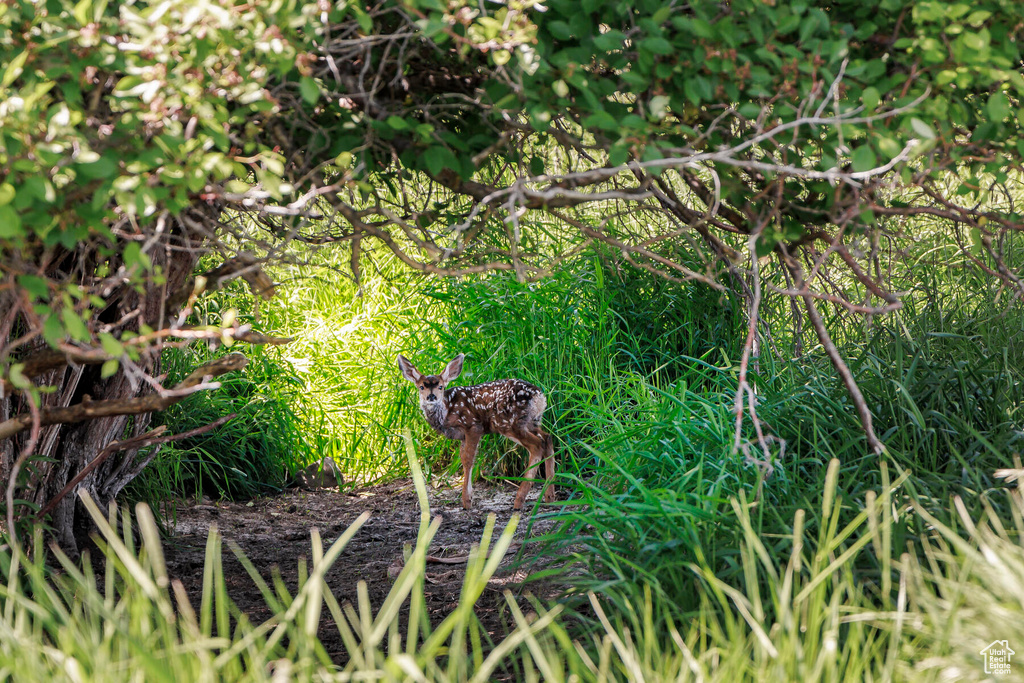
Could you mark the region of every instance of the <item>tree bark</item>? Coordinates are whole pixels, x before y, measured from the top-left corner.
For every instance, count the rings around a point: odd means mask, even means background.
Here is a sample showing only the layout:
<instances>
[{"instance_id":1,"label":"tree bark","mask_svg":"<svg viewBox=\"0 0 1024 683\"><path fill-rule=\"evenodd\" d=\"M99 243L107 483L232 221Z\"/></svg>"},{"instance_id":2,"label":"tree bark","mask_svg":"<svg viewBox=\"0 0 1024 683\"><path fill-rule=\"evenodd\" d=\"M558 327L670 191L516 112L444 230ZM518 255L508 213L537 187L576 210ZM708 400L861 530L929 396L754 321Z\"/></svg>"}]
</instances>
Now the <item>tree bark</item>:
<instances>
[{"instance_id":1,"label":"tree bark","mask_svg":"<svg viewBox=\"0 0 1024 683\"><path fill-rule=\"evenodd\" d=\"M151 413L119 414L109 408L128 405L146 395L154 395L153 387L122 371L104 380L99 364L77 364L65 354L49 350L42 338L37 338L19 349L19 358L33 359L32 373L37 386L57 386L57 392L40 394L40 416L95 418L72 423L67 419L45 419L38 432L38 439L17 475L15 498L42 507L59 494L102 450L116 440L137 438L150 429ZM158 330L168 322L165 304L167 293L180 290L194 270L203 241L179 232L168 236L175 248L156 245L147 253L155 268L160 267L166 281L140 292L127 285L113 286L106 309L98 313L102 321L112 325L115 337L125 330L140 331L142 323ZM137 445L108 457L80 480L99 506L106 507L149 462L151 457L139 458ZM16 464L26 447L32 447L33 428L23 429L30 406L25 394L12 392L6 385L0 393L0 425L6 424L15 434L0 441L0 481L6 488ZM87 516L74 496L65 496L53 508L50 523L56 541L67 554L77 555L76 527L87 528ZM13 344L29 327L23 313L4 316L0 323L0 349ZM89 261L89 254L71 253L65 259L53 258L47 276L58 281L71 275L60 272L61 264ZM144 353L136 363L137 369L153 377L159 375L159 358ZM0 311L17 311L21 302L0 295ZM147 396L140 405L151 411L162 406ZM95 416L89 414L88 406L104 408ZM25 517L26 509L16 510L16 517ZM120 264L112 263L111 272Z\"/></svg>"}]
</instances>

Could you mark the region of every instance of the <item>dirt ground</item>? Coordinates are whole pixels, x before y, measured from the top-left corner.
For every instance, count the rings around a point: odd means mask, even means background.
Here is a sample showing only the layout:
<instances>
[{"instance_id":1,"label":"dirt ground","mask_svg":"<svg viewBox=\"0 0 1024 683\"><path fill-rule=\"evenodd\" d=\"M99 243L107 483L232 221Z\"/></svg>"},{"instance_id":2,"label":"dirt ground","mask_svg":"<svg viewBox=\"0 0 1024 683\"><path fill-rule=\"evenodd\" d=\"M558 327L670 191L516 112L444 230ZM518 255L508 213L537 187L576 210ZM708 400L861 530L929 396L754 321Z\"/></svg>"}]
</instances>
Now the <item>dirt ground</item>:
<instances>
[{"instance_id":1,"label":"dirt ground","mask_svg":"<svg viewBox=\"0 0 1024 683\"><path fill-rule=\"evenodd\" d=\"M201 592L206 539L210 525L216 525L225 540L223 553L225 577L230 598L257 624L272 616L253 580L228 547L230 541L237 544L267 582L272 585L273 568L278 568L292 595L297 591L298 557L311 558L310 529L318 527L326 550L363 511L372 515L346 547L325 578L339 604L357 604L357 581L366 581L374 614L385 598L402 563L404 545L415 543L420 517L416 493L411 480L407 479L339 494L337 490L306 491L292 488L280 495L247 502L179 503L173 533L164 546L170 577L181 580L196 606ZM515 488L507 483L474 484L473 510L462 510L459 490L450 479L437 488L428 486L431 515L444 518L428 552L433 556L455 558L466 555L473 544L479 542L488 513L496 514L495 539L511 518ZM502 592L508 588L518 595L520 607L529 609L521 583L531 570L519 551L530 527L529 510L516 529L516 537L502 565L477 604L475 613L495 641L506 635L510 621ZM426 604L435 627L451 611L458 601L466 565L431 563L427 563ZM347 659L329 612L325 607L319 633L326 650L340 663ZM527 589L542 598L556 597L557 587L532 583ZM554 522L534 517L530 537L549 532ZM527 503L528 511L542 488L535 486Z\"/></svg>"}]
</instances>

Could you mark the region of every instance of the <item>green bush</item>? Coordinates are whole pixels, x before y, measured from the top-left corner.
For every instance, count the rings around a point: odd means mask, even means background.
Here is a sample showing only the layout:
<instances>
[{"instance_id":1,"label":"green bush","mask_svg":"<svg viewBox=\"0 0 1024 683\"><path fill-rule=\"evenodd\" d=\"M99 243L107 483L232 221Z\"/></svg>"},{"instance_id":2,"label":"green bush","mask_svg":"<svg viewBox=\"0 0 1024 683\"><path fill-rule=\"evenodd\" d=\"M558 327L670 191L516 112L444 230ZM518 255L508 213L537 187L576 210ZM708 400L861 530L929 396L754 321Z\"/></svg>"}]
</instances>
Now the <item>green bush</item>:
<instances>
[{"instance_id":1,"label":"green bush","mask_svg":"<svg viewBox=\"0 0 1024 683\"><path fill-rule=\"evenodd\" d=\"M157 500L177 496L243 499L281 490L288 477L307 462L317 459L315 442L309 435L310 426L300 412L306 401L303 383L290 368L261 349L253 348L248 353L250 361L244 371L221 377L219 389L195 393L157 415L154 422L168 426L170 433L181 433L206 425L231 414L236 416L213 431L165 445L153 461L129 487L129 496L136 500ZM170 383L186 375L198 365L224 351L213 352L202 344L175 350L165 353L164 364Z\"/></svg>"}]
</instances>

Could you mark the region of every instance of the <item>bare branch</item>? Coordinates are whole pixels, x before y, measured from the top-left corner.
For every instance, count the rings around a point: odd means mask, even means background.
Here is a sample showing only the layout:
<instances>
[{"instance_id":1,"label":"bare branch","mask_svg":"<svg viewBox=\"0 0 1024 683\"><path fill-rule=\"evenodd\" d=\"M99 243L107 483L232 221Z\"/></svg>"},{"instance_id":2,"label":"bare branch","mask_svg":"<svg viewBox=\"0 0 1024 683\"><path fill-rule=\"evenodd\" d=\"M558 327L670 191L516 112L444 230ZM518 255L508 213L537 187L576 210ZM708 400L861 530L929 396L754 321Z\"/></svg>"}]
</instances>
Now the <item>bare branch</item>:
<instances>
[{"instance_id":1,"label":"bare branch","mask_svg":"<svg viewBox=\"0 0 1024 683\"><path fill-rule=\"evenodd\" d=\"M885 448L874 432L871 413L852 373L836 347L814 303L814 297L804 293L802 297L809 320L829 358L839 374L859 415L868 442L873 451L878 454L885 453ZM802 268L796 259L788 256L786 263L796 283L799 292L806 289Z\"/></svg>"},{"instance_id":2,"label":"bare branch","mask_svg":"<svg viewBox=\"0 0 1024 683\"><path fill-rule=\"evenodd\" d=\"M163 410L196 391L220 387L218 383L206 384L204 378L213 377L244 368L248 362L245 356L236 352L203 364L172 389L136 398L93 401L86 396L79 404L63 408L42 409L34 421L32 414L19 415L0 423L0 441L7 439L35 424L41 426L78 422L83 420L116 415L135 415Z\"/></svg>"}]
</instances>

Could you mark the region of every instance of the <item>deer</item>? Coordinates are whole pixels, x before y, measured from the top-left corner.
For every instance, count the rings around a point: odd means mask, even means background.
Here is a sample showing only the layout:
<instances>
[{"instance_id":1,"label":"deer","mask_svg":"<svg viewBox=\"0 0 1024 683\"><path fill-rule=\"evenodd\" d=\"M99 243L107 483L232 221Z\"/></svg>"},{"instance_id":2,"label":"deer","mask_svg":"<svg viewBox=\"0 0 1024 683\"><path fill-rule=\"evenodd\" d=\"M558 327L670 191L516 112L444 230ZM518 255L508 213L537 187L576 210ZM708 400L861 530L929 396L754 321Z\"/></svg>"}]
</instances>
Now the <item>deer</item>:
<instances>
[{"instance_id":1,"label":"deer","mask_svg":"<svg viewBox=\"0 0 1024 683\"><path fill-rule=\"evenodd\" d=\"M497 433L528 449L529 457L527 471L515 497L514 510L521 510L536 475L541 459L545 461L545 488L542 499L549 503L555 501L555 490L552 481L554 474L554 446L552 436L541 428L541 418L548 402L541 389L521 379L502 379L471 386L445 388L461 374L465 355L461 353L448 363L440 375L424 375L405 357L398 355L397 360L403 376L418 388L420 409L432 428L443 436L460 442L460 456L463 472L461 501L465 510L472 508L472 471L480 440L484 434Z\"/></svg>"}]
</instances>

